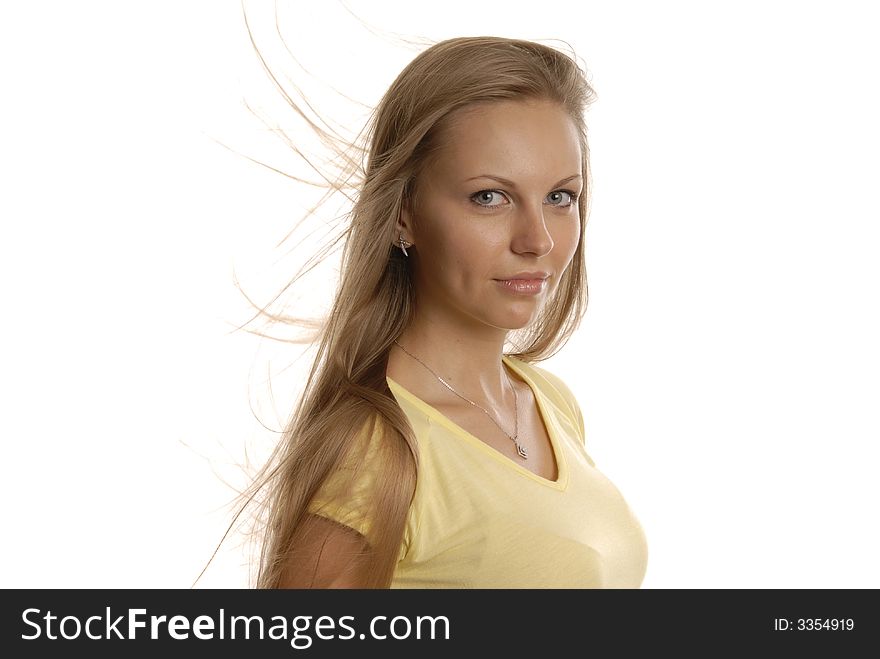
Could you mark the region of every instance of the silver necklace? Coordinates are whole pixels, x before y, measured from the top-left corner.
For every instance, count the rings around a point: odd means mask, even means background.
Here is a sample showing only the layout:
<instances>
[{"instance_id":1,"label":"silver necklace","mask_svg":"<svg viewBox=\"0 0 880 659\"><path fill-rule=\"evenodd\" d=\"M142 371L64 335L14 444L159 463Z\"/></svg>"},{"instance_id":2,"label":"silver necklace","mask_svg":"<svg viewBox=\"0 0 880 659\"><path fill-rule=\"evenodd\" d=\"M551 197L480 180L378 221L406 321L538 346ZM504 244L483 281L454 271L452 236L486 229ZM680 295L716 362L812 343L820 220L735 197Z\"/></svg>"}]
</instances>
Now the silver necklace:
<instances>
[{"instance_id":1,"label":"silver necklace","mask_svg":"<svg viewBox=\"0 0 880 659\"><path fill-rule=\"evenodd\" d=\"M507 436L513 441L516 447L517 454L524 459L528 458L527 449L518 442L518 393L510 380L510 376L506 374L510 385L514 392L515 400L515 432L512 436L505 430L498 423L486 409L460 394L421 360L407 350L396 340L393 342L407 354L415 359L421 364L455 395L481 410L485 413L490 420Z\"/></svg>"}]
</instances>

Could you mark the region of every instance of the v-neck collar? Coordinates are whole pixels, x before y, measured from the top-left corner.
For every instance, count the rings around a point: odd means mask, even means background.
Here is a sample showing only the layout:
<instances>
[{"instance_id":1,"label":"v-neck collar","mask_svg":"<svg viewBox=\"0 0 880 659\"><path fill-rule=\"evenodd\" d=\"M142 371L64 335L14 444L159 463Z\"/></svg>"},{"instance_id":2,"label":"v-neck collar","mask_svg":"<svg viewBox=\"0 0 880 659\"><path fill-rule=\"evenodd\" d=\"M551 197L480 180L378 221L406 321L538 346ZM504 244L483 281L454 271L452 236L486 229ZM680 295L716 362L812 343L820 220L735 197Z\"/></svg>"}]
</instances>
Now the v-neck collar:
<instances>
[{"instance_id":1,"label":"v-neck collar","mask_svg":"<svg viewBox=\"0 0 880 659\"><path fill-rule=\"evenodd\" d=\"M539 388L514 358L502 354L502 360L523 379L533 392L543 422L550 440L557 467L557 481L552 481L542 477L527 469L460 426L438 410L421 399L388 376L386 379L395 396L401 395L434 420L450 429L454 434L480 450L486 455L526 477L552 489L565 490L569 476L565 455L559 435L558 427L549 412L543 395Z\"/></svg>"}]
</instances>

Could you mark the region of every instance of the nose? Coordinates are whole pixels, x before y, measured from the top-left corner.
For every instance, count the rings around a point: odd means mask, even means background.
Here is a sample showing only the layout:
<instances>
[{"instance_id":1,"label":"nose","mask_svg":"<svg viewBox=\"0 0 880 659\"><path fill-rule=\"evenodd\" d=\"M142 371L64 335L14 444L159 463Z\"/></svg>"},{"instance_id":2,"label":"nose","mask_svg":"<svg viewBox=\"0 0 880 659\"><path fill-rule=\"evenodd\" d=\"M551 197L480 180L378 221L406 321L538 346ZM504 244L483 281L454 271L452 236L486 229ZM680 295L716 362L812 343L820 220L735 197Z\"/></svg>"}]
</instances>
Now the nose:
<instances>
[{"instance_id":1,"label":"nose","mask_svg":"<svg viewBox=\"0 0 880 659\"><path fill-rule=\"evenodd\" d=\"M554 242L545 222L542 205L536 208L531 206L525 207L518 213L514 223L512 242L512 249L518 253L531 253L542 257L552 250Z\"/></svg>"}]
</instances>

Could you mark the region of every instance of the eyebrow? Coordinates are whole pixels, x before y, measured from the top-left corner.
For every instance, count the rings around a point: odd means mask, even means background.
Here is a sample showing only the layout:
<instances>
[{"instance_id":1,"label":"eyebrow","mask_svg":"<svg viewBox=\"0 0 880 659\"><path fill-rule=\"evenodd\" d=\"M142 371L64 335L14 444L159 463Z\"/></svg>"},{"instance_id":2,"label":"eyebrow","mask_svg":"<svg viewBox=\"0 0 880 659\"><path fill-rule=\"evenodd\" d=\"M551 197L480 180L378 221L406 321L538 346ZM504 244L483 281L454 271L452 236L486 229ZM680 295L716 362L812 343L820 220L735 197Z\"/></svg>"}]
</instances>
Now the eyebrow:
<instances>
[{"instance_id":1,"label":"eyebrow","mask_svg":"<svg viewBox=\"0 0 880 659\"><path fill-rule=\"evenodd\" d=\"M489 174L485 174L465 179L469 181L482 178L492 179L510 187L516 188L515 183L505 178ZM567 177L556 183L553 187L559 187L575 179L582 178L581 174L574 174L574 175Z\"/></svg>"}]
</instances>

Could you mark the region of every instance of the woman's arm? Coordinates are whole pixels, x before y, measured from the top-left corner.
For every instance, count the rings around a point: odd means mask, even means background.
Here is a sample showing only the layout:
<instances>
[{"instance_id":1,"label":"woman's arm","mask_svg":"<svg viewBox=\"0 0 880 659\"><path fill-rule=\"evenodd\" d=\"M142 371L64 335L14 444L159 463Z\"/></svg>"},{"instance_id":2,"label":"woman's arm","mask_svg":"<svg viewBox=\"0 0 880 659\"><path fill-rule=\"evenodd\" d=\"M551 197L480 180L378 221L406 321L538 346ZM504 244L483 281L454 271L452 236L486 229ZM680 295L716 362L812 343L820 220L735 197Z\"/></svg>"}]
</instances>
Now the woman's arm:
<instances>
[{"instance_id":1,"label":"woman's arm","mask_svg":"<svg viewBox=\"0 0 880 659\"><path fill-rule=\"evenodd\" d=\"M279 588L310 589L344 588L349 589L365 588L365 569L369 546L364 537L353 529L318 515L307 514L298 533L299 540L295 551L283 568Z\"/></svg>"}]
</instances>

